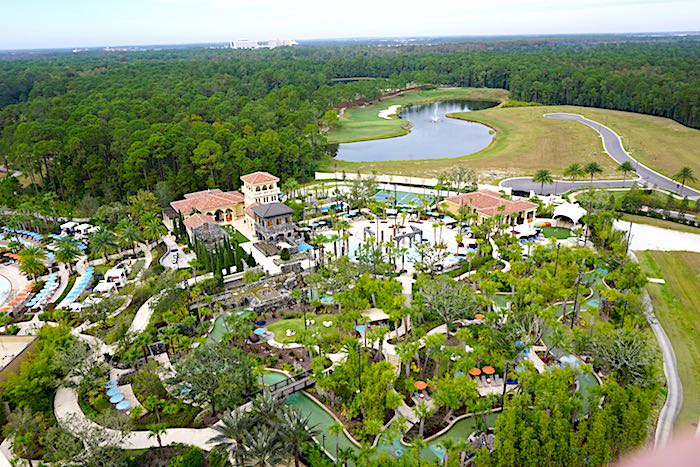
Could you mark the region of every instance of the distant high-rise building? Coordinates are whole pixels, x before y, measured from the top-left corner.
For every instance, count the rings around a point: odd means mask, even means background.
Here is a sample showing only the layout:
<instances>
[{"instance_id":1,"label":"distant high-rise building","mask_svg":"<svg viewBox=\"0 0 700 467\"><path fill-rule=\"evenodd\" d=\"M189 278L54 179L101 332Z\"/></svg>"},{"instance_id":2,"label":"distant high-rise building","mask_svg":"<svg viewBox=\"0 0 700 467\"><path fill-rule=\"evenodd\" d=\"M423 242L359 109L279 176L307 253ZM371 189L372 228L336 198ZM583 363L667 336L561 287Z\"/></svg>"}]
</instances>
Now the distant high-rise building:
<instances>
[{"instance_id":1,"label":"distant high-rise building","mask_svg":"<svg viewBox=\"0 0 700 467\"><path fill-rule=\"evenodd\" d=\"M246 39L235 40L230 42L230 48L235 49L256 49L260 47L257 41Z\"/></svg>"},{"instance_id":2,"label":"distant high-rise building","mask_svg":"<svg viewBox=\"0 0 700 467\"><path fill-rule=\"evenodd\" d=\"M267 47L272 48L287 46L293 46L298 45L298 42L292 39L275 39L267 42Z\"/></svg>"},{"instance_id":3,"label":"distant high-rise building","mask_svg":"<svg viewBox=\"0 0 700 467\"><path fill-rule=\"evenodd\" d=\"M260 42L252 40L246 39L239 39L237 40L231 41L229 47L233 49L249 49L268 48L272 49L277 47L292 46L298 45L298 42L292 39L276 39L265 42Z\"/></svg>"}]
</instances>

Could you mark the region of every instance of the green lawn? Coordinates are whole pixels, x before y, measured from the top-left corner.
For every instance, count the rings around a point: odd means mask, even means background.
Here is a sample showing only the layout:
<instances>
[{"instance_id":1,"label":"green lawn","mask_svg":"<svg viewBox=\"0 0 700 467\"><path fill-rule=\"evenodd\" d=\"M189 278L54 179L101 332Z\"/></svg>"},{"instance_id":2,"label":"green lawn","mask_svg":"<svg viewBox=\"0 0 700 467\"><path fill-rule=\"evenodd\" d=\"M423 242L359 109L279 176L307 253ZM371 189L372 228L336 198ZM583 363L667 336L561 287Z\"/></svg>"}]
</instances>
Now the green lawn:
<instances>
[{"instance_id":1,"label":"green lawn","mask_svg":"<svg viewBox=\"0 0 700 467\"><path fill-rule=\"evenodd\" d=\"M629 214L625 213L622 217L623 220L636 223L645 224L657 227L690 233L700 234L700 228L666 220L643 216Z\"/></svg>"},{"instance_id":2,"label":"green lawn","mask_svg":"<svg viewBox=\"0 0 700 467\"><path fill-rule=\"evenodd\" d=\"M572 236L571 230L567 228L546 226L541 227L543 235L547 238L567 239Z\"/></svg>"},{"instance_id":3,"label":"green lawn","mask_svg":"<svg viewBox=\"0 0 700 467\"><path fill-rule=\"evenodd\" d=\"M250 241L246 236L239 231L235 229L231 226L225 226L225 228L230 235L232 235L232 238L240 244L245 243Z\"/></svg>"},{"instance_id":4,"label":"green lawn","mask_svg":"<svg viewBox=\"0 0 700 467\"><path fill-rule=\"evenodd\" d=\"M638 252L641 266L650 277L664 278L666 284L648 284L647 289L651 297L656 315L672 343L678 364L678 368L683 388L683 404L676 423L676 429L686 431L690 430L695 431L700 417L700 337L700 273L700 254L685 252L650 252Z\"/></svg>"},{"instance_id":5,"label":"green lawn","mask_svg":"<svg viewBox=\"0 0 700 467\"><path fill-rule=\"evenodd\" d=\"M328 134L328 142L332 144L346 142L388 138L404 135L409 132L406 121L396 118L388 120L378 116L379 112L393 105L405 106L415 104L428 103L441 100L460 99L490 100L499 102L507 98L508 92L500 89L456 88L441 88L432 90L407 92L402 95L386 99L378 103L364 107L359 107L347 109L334 130Z\"/></svg>"},{"instance_id":6,"label":"green lawn","mask_svg":"<svg viewBox=\"0 0 700 467\"><path fill-rule=\"evenodd\" d=\"M267 330L274 333L276 341L283 343L299 342L302 333L304 329L304 322L303 318L294 318L292 319L284 319L271 324L266 327ZM308 313L307 320L316 320L313 326L313 330L320 332L319 341L330 342L334 341L339 338L339 334L337 326L337 316L325 314L315 315ZM322 326L323 321L333 321L334 324L329 327ZM293 336L286 336L287 328L297 333Z\"/></svg>"},{"instance_id":7,"label":"green lawn","mask_svg":"<svg viewBox=\"0 0 700 467\"><path fill-rule=\"evenodd\" d=\"M616 171L617 164L604 153L600 138L595 131L577 122L543 118L544 113L561 112L578 113L608 126L620 134L626 149L644 164L670 177L684 166L690 166L696 174L700 173L700 130L688 128L670 119L628 112L573 106L499 107L464 113L454 113L452 117L483 123L495 129L497 135L490 146L472 155L447 159L349 163L328 158L323 161L321 169L368 173L372 172L410 176L432 177L457 166L469 167L479 172L485 181L494 181L513 176L532 175L539 168L549 168L556 177L562 177L564 168L575 161L582 165L592 161L598 162L605 169L599 178L620 178L620 173ZM337 130L329 134L329 142L337 142L396 136L406 133L401 127L402 121L380 119L376 113L392 104L402 103L388 99L378 104L362 109L350 109L341 121ZM468 98L487 100L497 99L492 90L474 89ZM688 184L700 189L700 181Z\"/></svg>"}]
</instances>

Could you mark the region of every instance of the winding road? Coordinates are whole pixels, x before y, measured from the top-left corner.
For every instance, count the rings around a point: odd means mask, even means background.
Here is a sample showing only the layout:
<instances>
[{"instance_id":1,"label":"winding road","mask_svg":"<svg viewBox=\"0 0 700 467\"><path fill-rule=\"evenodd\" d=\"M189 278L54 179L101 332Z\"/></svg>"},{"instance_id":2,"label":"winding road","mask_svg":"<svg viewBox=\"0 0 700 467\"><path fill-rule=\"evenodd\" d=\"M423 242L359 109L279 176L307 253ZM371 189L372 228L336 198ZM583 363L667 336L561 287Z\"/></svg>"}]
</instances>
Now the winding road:
<instances>
[{"instance_id":1,"label":"winding road","mask_svg":"<svg viewBox=\"0 0 700 467\"><path fill-rule=\"evenodd\" d=\"M583 181L572 182L564 181L557 181L551 184L545 184L542 191L547 194L560 194L571 190L585 188L592 185L598 188L617 188L630 187L634 182L673 192L691 199L700 199L700 191L686 186L682 188L679 183L647 167L635 159L626 151L618 134L606 126L577 114L565 113L552 113L543 115L547 118L577 121L593 129L598 133L602 140L605 152L619 164L626 162L632 163L639 177L635 180L604 180L591 182ZM533 182L530 177L520 177L503 180L500 185L520 191L540 191L540 184Z\"/></svg>"}]
</instances>

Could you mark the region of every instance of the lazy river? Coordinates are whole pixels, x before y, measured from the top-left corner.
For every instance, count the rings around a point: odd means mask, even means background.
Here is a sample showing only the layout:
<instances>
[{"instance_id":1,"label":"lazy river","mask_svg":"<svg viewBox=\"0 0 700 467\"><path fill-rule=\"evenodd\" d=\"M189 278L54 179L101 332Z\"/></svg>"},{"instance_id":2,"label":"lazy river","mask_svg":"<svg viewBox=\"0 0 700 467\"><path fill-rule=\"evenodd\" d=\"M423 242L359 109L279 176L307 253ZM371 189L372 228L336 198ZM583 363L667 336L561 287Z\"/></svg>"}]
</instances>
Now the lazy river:
<instances>
[{"instance_id":1,"label":"lazy river","mask_svg":"<svg viewBox=\"0 0 700 467\"><path fill-rule=\"evenodd\" d=\"M458 157L475 153L487 147L494 138L493 129L483 124L446 117L446 114L457 112L466 112L493 107L497 103L484 101L450 100L410 106L400 109L400 118L410 123L410 133L399 137L338 144L336 158L343 161L358 162L397 160L414 160Z\"/></svg>"}]
</instances>

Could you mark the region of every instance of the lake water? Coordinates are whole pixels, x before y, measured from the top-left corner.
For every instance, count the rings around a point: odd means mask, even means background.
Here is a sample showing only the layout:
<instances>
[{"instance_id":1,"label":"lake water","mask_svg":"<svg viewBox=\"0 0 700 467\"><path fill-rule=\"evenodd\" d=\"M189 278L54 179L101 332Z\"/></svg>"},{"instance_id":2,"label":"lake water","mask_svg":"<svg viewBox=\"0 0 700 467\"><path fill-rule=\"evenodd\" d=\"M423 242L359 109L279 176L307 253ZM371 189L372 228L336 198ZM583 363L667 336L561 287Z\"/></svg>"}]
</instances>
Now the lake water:
<instances>
[{"instance_id":1,"label":"lake water","mask_svg":"<svg viewBox=\"0 0 700 467\"><path fill-rule=\"evenodd\" d=\"M492 129L482 124L444 117L446 114L454 112L465 112L493 107L496 103L483 101L454 100L418 105L402 108L400 112L401 119L406 120L412 124L411 132L405 136L385 139L338 144L336 159L355 162L449 158L473 154L488 146L493 138Z\"/></svg>"}]
</instances>

